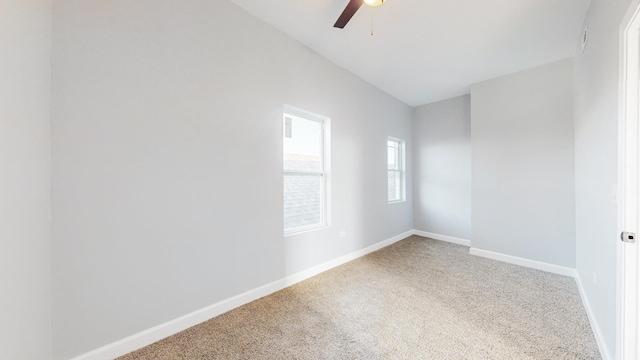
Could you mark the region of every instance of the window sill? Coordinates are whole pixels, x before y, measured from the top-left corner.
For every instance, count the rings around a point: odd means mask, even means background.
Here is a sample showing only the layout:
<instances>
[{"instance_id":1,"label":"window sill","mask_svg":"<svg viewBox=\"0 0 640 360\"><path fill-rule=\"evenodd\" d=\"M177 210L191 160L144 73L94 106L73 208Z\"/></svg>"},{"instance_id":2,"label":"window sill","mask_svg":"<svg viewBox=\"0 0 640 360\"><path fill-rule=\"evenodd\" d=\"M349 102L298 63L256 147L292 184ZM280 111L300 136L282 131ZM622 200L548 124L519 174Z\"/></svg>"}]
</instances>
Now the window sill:
<instances>
[{"instance_id":1,"label":"window sill","mask_svg":"<svg viewBox=\"0 0 640 360\"><path fill-rule=\"evenodd\" d=\"M318 225L310 227L300 228L289 230L284 232L284 237L288 237L296 235L298 235L311 232L328 228L328 225Z\"/></svg>"},{"instance_id":2,"label":"window sill","mask_svg":"<svg viewBox=\"0 0 640 360\"><path fill-rule=\"evenodd\" d=\"M397 200L393 201L388 201L389 206L391 204L403 203L407 201L405 200Z\"/></svg>"}]
</instances>

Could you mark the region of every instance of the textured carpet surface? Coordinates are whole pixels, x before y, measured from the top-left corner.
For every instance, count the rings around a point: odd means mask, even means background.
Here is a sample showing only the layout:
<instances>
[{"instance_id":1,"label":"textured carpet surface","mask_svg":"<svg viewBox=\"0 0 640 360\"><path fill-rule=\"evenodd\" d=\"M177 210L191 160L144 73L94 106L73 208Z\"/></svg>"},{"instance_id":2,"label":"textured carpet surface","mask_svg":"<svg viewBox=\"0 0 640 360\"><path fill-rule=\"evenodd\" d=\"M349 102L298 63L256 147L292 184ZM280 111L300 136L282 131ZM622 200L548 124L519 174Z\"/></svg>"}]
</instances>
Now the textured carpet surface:
<instances>
[{"instance_id":1,"label":"textured carpet surface","mask_svg":"<svg viewBox=\"0 0 640 360\"><path fill-rule=\"evenodd\" d=\"M141 359L518 359L601 359L574 279L469 255L466 247L413 236L388 247L236 309L123 357L120 360Z\"/></svg>"}]
</instances>

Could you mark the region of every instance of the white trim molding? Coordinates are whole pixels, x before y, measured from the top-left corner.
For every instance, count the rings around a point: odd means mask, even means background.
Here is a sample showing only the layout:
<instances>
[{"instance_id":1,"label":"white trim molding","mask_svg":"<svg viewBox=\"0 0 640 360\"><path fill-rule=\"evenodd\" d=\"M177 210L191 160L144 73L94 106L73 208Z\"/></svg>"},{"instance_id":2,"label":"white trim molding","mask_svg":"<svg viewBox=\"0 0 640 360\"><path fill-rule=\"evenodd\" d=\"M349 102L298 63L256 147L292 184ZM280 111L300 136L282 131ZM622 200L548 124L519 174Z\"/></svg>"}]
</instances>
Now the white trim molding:
<instances>
[{"instance_id":1,"label":"white trim molding","mask_svg":"<svg viewBox=\"0 0 640 360\"><path fill-rule=\"evenodd\" d=\"M537 261L494 252L471 247L469 253L472 255L483 257L512 264L544 271L570 277L576 277L576 270L572 268Z\"/></svg>"},{"instance_id":2,"label":"white trim molding","mask_svg":"<svg viewBox=\"0 0 640 360\"><path fill-rule=\"evenodd\" d=\"M222 301L143 331L76 357L71 360L110 360L144 347L222 314L231 310L305 280L321 273L383 248L413 235L413 229L365 248L315 266L308 269Z\"/></svg>"},{"instance_id":3,"label":"white trim molding","mask_svg":"<svg viewBox=\"0 0 640 360\"><path fill-rule=\"evenodd\" d=\"M577 272L575 278L580 295L591 326L592 331L596 340L596 342L603 360L614 360L608 348L604 339L603 334L596 318L595 314L593 312L584 288L581 278Z\"/></svg>"},{"instance_id":4,"label":"white trim molding","mask_svg":"<svg viewBox=\"0 0 640 360\"><path fill-rule=\"evenodd\" d=\"M441 241L452 243L469 247L471 246L471 241L454 237L443 235L417 230L413 230L413 234L416 235Z\"/></svg>"}]
</instances>

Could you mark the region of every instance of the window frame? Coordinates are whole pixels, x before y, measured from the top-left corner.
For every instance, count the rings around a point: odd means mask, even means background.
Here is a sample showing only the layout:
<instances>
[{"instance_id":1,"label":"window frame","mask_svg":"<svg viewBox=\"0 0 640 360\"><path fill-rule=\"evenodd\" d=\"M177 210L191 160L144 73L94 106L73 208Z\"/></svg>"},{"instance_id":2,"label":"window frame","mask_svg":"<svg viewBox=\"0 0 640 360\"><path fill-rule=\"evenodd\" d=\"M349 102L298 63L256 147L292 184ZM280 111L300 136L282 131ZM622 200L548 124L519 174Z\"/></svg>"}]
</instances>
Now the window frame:
<instances>
[{"instance_id":1,"label":"window frame","mask_svg":"<svg viewBox=\"0 0 640 360\"><path fill-rule=\"evenodd\" d=\"M316 224L288 229L284 228L285 221L283 212L283 232L285 237L323 229L330 226L330 128L330 118L304 110L285 105L283 110L282 127L282 144L283 164L282 168L283 174L283 183L285 175L311 176L316 175L320 176L322 180L321 189L321 222ZM284 146L286 117L295 117L310 121L316 122L321 124L321 147L320 151L321 157L321 171L317 172L313 171L289 171L284 168L284 157L285 151ZM284 198L284 182L283 184L283 200Z\"/></svg>"},{"instance_id":2,"label":"window frame","mask_svg":"<svg viewBox=\"0 0 640 360\"><path fill-rule=\"evenodd\" d=\"M387 154L387 198L388 204L402 203L406 201L406 144L405 140L399 138L388 136L386 144ZM399 197L395 199L389 199L389 172L398 172L400 179L400 184ZM398 151L397 152L398 156L397 160L398 166L397 170L393 169L389 169L388 162L389 164L389 157L388 153L390 148L389 144L391 142L397 143L398 147Z\"/></svg>"}]
</instances>

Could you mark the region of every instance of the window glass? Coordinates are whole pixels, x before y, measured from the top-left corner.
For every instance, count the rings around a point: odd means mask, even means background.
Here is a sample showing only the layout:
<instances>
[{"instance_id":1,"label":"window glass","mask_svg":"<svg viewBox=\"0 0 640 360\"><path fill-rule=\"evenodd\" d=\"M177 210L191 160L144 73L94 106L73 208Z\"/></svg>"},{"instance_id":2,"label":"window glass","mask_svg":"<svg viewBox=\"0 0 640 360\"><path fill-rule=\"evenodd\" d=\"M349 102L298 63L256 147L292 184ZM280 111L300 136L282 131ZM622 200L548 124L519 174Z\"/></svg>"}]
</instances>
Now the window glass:
<instances>
[{"instance_id":1,"label":"window glass","mask_svg":"<svg viewBox=\"0 0 640 360\"><path fill-rule=\"evenodd\" d=\"M326 222L327 182L325 171L325 142L326 138L325 129L325 120L318 116L305 116L296 114L284 113L284 132L283 136L284 164L284 227L285 235L325 226Z\"/></svg>"},{"instance_id":2,"label":"window glass","mask_svg":"<svg viewBox=\"0 0 640 360\"><path fill-rule=\"evenodd\" d=\"M388 138L387 145L388 193L388 202L399 202L405 200L405 177L404 148L404 141L399 139L392 138Z\"/></svg>"}]
</instances>

